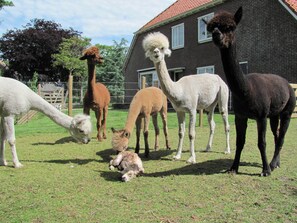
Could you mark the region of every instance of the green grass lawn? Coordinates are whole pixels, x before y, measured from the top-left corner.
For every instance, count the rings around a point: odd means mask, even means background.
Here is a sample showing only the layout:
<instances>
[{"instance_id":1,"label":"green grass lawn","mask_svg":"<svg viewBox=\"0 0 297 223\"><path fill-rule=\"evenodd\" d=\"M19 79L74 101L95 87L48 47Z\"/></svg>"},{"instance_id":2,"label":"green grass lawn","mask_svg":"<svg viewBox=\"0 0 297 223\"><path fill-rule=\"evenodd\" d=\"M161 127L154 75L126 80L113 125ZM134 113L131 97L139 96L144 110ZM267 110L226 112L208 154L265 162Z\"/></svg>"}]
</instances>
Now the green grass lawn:
<instances>
[{"instance_id":1,"label":"green grass lawn","mask_svg":"<svg viewBox=\"0 0 297 223\"><path fill-rule=\"evenodd\" d=\"M77 144L73 141L67 131L54 123L46 117L40 114L28 123L16 126L17 148L19 158L24 167L20 169L12 168L11 155L8 144L6 151L9 167L0 167L0 222L32 222L36 223L51 222L160 222L169 223L192 222L244 222L248 223L257 222L297 222L297 143L296 139L297 119L292 119L281 155L281 168L275 170L270 177L258 177L262 170L261 158L257 146L257 138L256 125L255 121L249 121L246 144L242 156L238 175L230 175L224 172L231 166L234 157L235 145L235 135L234 116L230 114L229 119L231 127L230 139L231 147L231 155L224 154L225 138L223 123L220 115L215 114L216 128L212 152L207 153L201 152L206 146L209 132L206 116L204 116L203 127L196 127L196 140L195 145L197 160L197 164L191 165L185 162L190 157L188 136L184 142L184 149L181 161L173 161L172 158L176 151L178 139L178 130L176 114L169 112L169 134L172 151L166 151L164 137L161 131L159 151L151 151L149 160L143 157L144 147L142 138L140 156L144 162L145 174L127 183L120 182L120 173L108 170L108 162L115 154L111 149L111 127L123 128L126 120L127 110L121 111L110 110L107 123L108 129L107 135L108 139L103 142L97 142L95 127L92 134L92 140L88 145ZM268 127L267 136L267 154L270 162L274 150L272 134ZM151 124L149 139L151 148L154 143L154 132ZM129 146L134 149L135 143L135 132L134 130ZM95 119L92 113L92 121L95 126Z\"/></svg>"}]
</instances>

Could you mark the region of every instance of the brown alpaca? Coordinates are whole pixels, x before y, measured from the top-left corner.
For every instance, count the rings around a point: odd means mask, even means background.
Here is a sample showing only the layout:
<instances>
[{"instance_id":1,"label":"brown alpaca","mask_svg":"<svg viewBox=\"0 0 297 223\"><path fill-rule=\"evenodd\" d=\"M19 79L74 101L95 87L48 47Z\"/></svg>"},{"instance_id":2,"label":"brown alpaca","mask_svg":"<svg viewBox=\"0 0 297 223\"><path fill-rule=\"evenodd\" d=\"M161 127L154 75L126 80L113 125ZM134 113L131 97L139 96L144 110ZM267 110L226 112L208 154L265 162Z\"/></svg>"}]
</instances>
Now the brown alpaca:
<instances>
[{"instance_id":1,"label":"brown alpaca","mask_svg":"<svg viewBox=\"0 0 297 223\"><path fill-rule=\"evenodd\" d=\"M291 115L295 107L296 101L295 94L293 90L290 86L287 80L277 75L269 74L251 73L244 76L241 70L237 58L234 32L243 15L241 6L234 15L227 12L223 12L218 14L208 23L207 27L208 31L212 33L213 41L220 49L222 61L229 88L232 92L233 103L235 116L236 134L236 152L233 164L228 172L237 173L239 166L241 153L245 144L247 124L248 118L257 120L258 140L258 147L260 151L263 167L261 175L266 176L270 175L272 170L280 166L280 154L284 141L285 135L289 126ZM274 136L275 146L275 151L270 165L268 164L266 154L266 134L267 118L270 118L270 126Z\"/></svg>"},{"instance_id":2,"label":"brown alpaca","mask_svg":"<svg viewBox=\"0 0 297 223\"><path fill-rule=\"evenodd\" d=\"M102 141L102 139L106 139L106 122L108 111L108 106L110 102L110 94L106 86L101 83L96 83L96 78L95 65L104 63L102 58L97 47L93 46L84 51L83 56L79 60L83 60L87 59L88 69L88 86L86 94L85 94L83 102L84 109L83 113L89 115L90 113L90 109L94 110L97 121L97 137L98 141ZM101 137L101 131L104 132Z\"/></svg>"},{"instance_id":3,"label":"brown alpaca","mask_svg":"<svg viewBox=\"0 0 297 223\"><path fill-rule=\"evenodd\" d=\"M137 92L132 101L130 105L125 127L124 129L120 130L116 130L112 128L113 133L112 142L113 149L120 152L128 148L129 139L134 126L136 123L136 143L135 152L139 154L140 144L139 146L140 137L141 121L144 117L144 128L143 132L145 144L145 157L149 157L148 131L150 116L152 116L155 133L155 150L159 149L159 142L158 138L159 134L159 129L157 121L157 115L159 111L163 122L163 129L165 137L166 143L166 148L170 150L168 139L167 116L167 98L159 88L153 87L149 87L141 90Z\"/></svg>"}]
</instances>

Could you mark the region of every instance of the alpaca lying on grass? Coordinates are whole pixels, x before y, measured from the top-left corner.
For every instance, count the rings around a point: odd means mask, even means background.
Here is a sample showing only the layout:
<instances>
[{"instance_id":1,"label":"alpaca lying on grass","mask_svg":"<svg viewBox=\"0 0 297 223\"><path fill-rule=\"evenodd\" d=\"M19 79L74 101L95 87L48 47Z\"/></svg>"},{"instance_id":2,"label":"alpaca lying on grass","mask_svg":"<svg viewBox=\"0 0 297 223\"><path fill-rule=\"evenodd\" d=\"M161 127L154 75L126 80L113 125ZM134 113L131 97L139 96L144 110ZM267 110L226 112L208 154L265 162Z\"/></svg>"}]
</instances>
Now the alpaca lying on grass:
<instances>
[{"instance_id":1,"label":"alpaca lying on grass","mask_svg":"<svg viewBox=\"0 0 297 223\"><path fill-rule=\"evenodd\" d=\"M143 46L146 56L154 63L163 92L167 96L171 103L177 114L179 126L179 140L177 152L173 159L181 159L183 141L185 133L185 114L189 113L190 117L189 128L189 133L191 157L189 158L187 162L192 163L196 163L196 157L194 149L194 142L196 133L195 128L197 110L203 109L209 112L208 115L208 120L210 128L210 131L208 143L206 147L206 152L211 149L215 127L215 123L213 119L214 111L217 103L225 125L226 142L225 153L230 153L229 138L228 106L228 88L224 81L218 75L205 73L206 74L198 74L185 76L176 82L172 81L168 72L165 60L165 56L170 56L171 52L169 48L169 42L166 36L159 32L147 34L143 41Z\"/></svg>"},{"instance_id":2,"label":"alpaca lying on grass","mask_svg":"<svg viewBox=\"0 0 297 223\"><path fill-rule=\"evenodd\" d=\"M1 141L0 150L0 166L6 166L7 164L5 157L5 141L7 141L11 147L13 163L15 168L23 167L19 161L16 150L16 142L14 124L14 116L19 115L28 111L31 109L41 112L50 118L57 124L69 130L70 134L79 142L86 143L90 142L91 126L90 117L82 114L72 117L68 116L54 107L33 91L22 83L14 79L2 77L0 77L0 113L1 117L0 130L0 137Z\"/></svg>"},{"instance_id":3,"label":"alpaca lying on grass","mask_svg":"<svg viewBox=\"0 0 297 223\"><path fill-rule=\"evenodd\" d=\"M114 168L119 168L117 169L121 171L122 177L121 176L122 181L126 182L131 180L131 179L136 177L142 173L144 173L144 170L142 162L138 155L136 153L129 151L121 151L115 158L111 160L109 166L110 170L114 170Z\"/></svg>"},{"instance_id":4,"label":"alpaca lying on grass","mask_svg":"<svg viewBox=\"0 0 297 223\"><path fill-rule=\"evenodd\" d=\"M163 129L165 137L166 143L166 148L170 149L168 138L167 117L167 98L159 88L153 87L149 87L140 90L134 97L130 105L128 115L126 122L125 128L121 130L116 130L112 128L113 135L112 140L112 145L114 150L118 151L122 151L128 148L129 139L132 131L136 122L136 143L135 152L139 153L140 146L139 143L140 139L141 121L144 117L144 128L143 132L145 144L145 157L149 157L148 131L150 116L152 116L155 133L155 150L159 149L159 129L157 121L157 115L159 111L163 122Z\"/></svg>"}]
</instances>

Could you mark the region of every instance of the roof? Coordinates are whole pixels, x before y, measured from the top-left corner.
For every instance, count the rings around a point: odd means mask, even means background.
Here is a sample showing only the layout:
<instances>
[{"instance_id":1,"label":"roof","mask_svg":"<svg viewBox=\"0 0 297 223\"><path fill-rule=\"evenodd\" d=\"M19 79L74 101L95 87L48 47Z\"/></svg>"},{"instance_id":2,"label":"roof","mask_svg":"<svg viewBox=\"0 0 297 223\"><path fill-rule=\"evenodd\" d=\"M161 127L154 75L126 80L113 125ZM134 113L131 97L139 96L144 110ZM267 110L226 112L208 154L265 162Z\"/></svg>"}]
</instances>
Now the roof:
<instances>
[{"instance_id":1,"label":"roof","mask_svg":"<svg viewBox=\"0 0 297 223\"><path fill-rule=\"evenodd\" d=\"M297 12L297 0L286 0L284 1L296 14Z\"/></svg>"},{"instance_id":2,"label":"roof","mask_svg":"<svg viewBox=\"0 0 297 223\"><path fill-rule=\"evenodd\" d=\"M220 2L218 3L224 2L221 0L178 0L170 6L150 21L141 28L140 28L138 32L140 32L156 26L161 25L165 22L169 22L186 14L187 15L190 13L199 9L203 9L208 6Z\"/></svg>"}]
</instances>

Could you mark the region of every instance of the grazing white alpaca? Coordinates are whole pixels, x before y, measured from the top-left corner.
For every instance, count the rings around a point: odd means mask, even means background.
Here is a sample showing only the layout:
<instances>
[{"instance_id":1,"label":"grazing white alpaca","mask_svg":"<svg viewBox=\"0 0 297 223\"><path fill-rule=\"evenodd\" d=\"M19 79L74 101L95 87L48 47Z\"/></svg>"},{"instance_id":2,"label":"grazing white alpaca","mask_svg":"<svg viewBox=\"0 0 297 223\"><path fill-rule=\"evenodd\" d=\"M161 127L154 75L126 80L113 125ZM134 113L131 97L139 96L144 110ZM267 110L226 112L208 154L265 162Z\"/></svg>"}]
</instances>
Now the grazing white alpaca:
<instances>
[{"instance_id":1,"label":"grazing white alpaca","mask_svg":"<svg viewBox=\"0 0 297 223\"><path fill-rule=\"evenodd\" d=\"M142 162L138 155L136 153L128 151L121 151L115 158L111 160L109 166L110 170L114 170L115 166L117 169L121 171L122 177L122 181L126 182L137 176L142 173L144 173L144 170Z\"/></svg>"},{"instance_id":2,"label":"grazing white alpaca","mask_svg":"<svg viewBox=\"0 0 297 223\"><path fill-rule=\"evenodd\" d=\"M6 166L7 164L5 157L5 141L7 140L11 148L14 167L18 168L23 166L18 159L16 148L16 144L14 124L14 116L29 111L30 109L39 111L43 113L59 125L69 130L71 135L78 141L83 143L87 143L90 141L89 136L91 132L91 126L90 117L85 115L77 115L73 118L61 112L42 98L21 82L10 78L0 77L0 114L1 118L0 133L1 142L0 149L0 166Z\"/></svg>"},{"instance_id":3,"label":"grazing white alpaca","mask_svg":"<svg viewBox=\"0 0 297 223\"><path fill-rule=\"evenodd\" d=\"M175 82L172 81L169 75L165 61L165 55L170 56L171 52L169 48L169 42L166 36L159 32L151 33L146 36L143 41L143 46L146 57L149 57L154 63L162 89L164 93L170 101L177 114L179 126L179 140L177 152L173 159L180 159L181 157L185 128L185 113L188 112L190 116L189 127L190 150L191 156L187 162L192 163L196 163L196 158L194 148L195 130L196 116L197 110L203 109L208 112L208 120L210 128L210 133L206 151L211 149L215 127L215 124L213 118L214 110L217 104L219 105L219 109L224 121L226 137L226 148L225 153L230 153L229 138L228 107L227 109L228 97L228 88L224 81L217 75L205 73L206 74L192 75L186 76Z\"/></svg>"}]
</instances>

